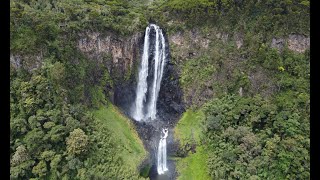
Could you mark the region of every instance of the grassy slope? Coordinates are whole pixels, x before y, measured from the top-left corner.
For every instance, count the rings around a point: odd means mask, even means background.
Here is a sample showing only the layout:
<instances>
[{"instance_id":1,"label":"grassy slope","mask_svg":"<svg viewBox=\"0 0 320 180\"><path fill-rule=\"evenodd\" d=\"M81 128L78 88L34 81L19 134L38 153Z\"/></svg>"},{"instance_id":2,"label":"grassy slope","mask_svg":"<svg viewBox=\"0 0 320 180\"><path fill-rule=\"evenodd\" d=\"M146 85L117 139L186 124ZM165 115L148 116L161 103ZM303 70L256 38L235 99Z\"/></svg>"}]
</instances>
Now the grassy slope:
<instances>
[{"instance_id":1,"label":"grassy slope","mask_svg":"<svg viewBox=\"0 0 320 180\"><path fill-rule=\"evenodd\" d=\"M204 116L202 112L201 111L197 111L197 112L191 110L187 110L177 124L175 128L175 138L180 140L180 145L184 146L186 143L191 141L193 142L195 141L198 145L200 141L201 129L201 121L203 116Z\"/></svg>"},{"instance_id":2,"label":"grassy slope","mask_svg":"<svg viewBox=\"0 0 320 180\"><path fill-rule=\"evenodd\" d=\"M191 152L186 158L182 158L177 161L177 169L179 174L178 180L203 180L210 179L210 177L208 173L207 172L207 166L206 162L207 158L207 154L202 146L198 146L196 149L196 153L192 154Z\"/></svg>"},{"instance_id":3,"label":"grassy slope","mask_svg":"<svg viewBox=\"0 0 320 180\"><path fill-rule=\"evenodd\" d=\"M201 121L204 115L201 111L196 111L187 110L179 121L175 128L175 138L180 140L180 145L183 147L187 142L190 143L194 142L197 144L196 153L189 152L188 156L185 158L181 158L177 159L177 170L179 175L178 179L182 179L182 180L186 179L190 180L203 179L210 179L210 178L207 172L207 164L206 166L207 154L203 148L200 144L201 129Z\"/></svg>"},{"instance_id":4,"label":"grassy slope","mask_svg":"<svg viewBox=\"0 0 320 180\"><path fill-rule=\"evenodd\" d=\"M97 110L93 110L93 114L96 120L100 127L98 128L101 129L97 133L98 136L104 136L104 134L110 133L111 137L115 140L117 147L121 149L116 153L124 159L123 163L126 168L136 172L138 166L145 157L146 157L147 153L144 148L142 142L139 138L137 132L136 132L132 123L113 105L109 103L107 108L102 106ZM104 152L96 152L95 156L100 156L104 154Z\"/></svg>"}]
</instances>

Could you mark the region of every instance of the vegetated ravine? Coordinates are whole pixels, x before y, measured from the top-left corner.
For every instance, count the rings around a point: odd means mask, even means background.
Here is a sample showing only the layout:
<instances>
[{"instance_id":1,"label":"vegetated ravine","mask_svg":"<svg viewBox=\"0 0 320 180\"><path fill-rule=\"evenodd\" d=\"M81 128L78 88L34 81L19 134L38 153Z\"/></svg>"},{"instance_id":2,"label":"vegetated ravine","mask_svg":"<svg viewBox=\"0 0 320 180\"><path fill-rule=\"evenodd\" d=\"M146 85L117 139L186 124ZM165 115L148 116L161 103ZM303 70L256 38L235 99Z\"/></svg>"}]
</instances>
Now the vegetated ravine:
<instances>
[{"instance_id":1,"label":"vegetated ravine","mask_svg":"<svg viewBox=\"0 0 320 180\"><path fill-rule=\"evenodd\" d=\"M134 98L123 97L126 99L132 99L134 102L127 102L123 107L130 105L129 108L123 108L128 116L131 117L144 144L149 153L149 157L142 163L141 167L150 167L149 175L150 179L175 179L176 176L174 162L166 157L174 152L175 144L173 138L173 128L179 116L183 113L184 109L181 98L182 95L177 78L171 78L177 76L174 71L174 67L170 62L169 44L164 31L158 26L154 24L149 24L146 28L142 50L142 58L141 56L138 69L138 73ZM126 96L132 96L132 94L127 94Z\"/></svg>"}]
</instances>

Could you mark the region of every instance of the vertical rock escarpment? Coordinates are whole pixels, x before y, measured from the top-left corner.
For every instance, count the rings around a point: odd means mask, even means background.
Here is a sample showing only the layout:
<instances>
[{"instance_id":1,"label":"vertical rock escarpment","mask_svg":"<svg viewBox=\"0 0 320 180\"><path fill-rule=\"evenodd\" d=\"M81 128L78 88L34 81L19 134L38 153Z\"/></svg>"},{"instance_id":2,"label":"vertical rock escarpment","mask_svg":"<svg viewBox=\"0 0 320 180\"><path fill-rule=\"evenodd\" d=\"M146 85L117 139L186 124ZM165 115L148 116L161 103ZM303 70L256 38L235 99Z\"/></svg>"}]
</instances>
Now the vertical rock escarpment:
<instances>
[{"instance_id":1,"label":"vertical rock escarpment","mask_svg":"<svg viewBox=\"0 0 320 180\"><path fill-rule=\"evenodd\" d=\"M114 95L110 97L112 102L123 109L128 115L135 100L138 77L138 69L141 62L143 52L144 36L144 32L139 32L128 37L120 37L111 33L103 33L86 31L79 34L78 49L91 60L96 61L105 65L114 83L114 87L107 89ZM160 118L170 123L180 115L184 111L184 107L182 103L182 90L180 89L177 70L175 65L168 61L163 71L161 86L156 104ZM169 43L164 31L163 31L165 52L169 54ZM154 76L150 75L147 81L152 81ZM154 52L149 55L154 57ZM154 66L154 64L149 63L149 66ZM156 49L150 49L150 51L154 51ZM151 43L156 43L152 41Z\"/></svg>"},{"instance_id":2,"label":"vertical rock escarpment","mask_svg":"<svg viewBox=\"0 0 320 180\"><path fill-rule=\"evenodd\" d=\"M79 34L78 46L79 50L85 54L89 59L94 60L105 65L113 81L113 87L107 90L112 92L113 96L110 98L113 103L127 111L128 111L130 107L130 103L133 102L135 94L136 77L136 73L137 65L139 62L141 51L141 47L143 44L143 33L139 32L128 37L120 37L116 35L111 33L107 33L103 34L98 32L91 32L87 31Z\"/></svg>"},{"instance_id":3,"label":"vertical rock escarpment","mask_svg":"<svg viewBox=\"0 0 320 180\"><path fill-rule=\"evenodd\" d=\"M103 34L96 32L87 32L79 34L80 38L78 41L78 47L80 51L84 53L91 59L97 60L101 63L106 56L111 56L111 61L105 62L109 66L107 66L109 71L117 72L120 77L124 77L127 74L133 70L134 63L139 59L140 53L140 47L143 40L142 37L143 34L137 33L129 37L125 38L112 34Z\"/></svg>"}]
</instances>

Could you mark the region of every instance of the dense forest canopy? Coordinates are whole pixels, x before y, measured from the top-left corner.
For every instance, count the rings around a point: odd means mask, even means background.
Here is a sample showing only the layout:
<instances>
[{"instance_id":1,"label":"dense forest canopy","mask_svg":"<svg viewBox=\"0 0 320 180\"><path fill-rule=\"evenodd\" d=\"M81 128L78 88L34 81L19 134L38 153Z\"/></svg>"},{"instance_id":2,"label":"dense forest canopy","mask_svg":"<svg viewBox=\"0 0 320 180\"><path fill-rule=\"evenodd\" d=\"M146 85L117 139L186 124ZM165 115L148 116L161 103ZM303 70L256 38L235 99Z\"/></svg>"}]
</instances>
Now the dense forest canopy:
<instances>
[{"instance_id":1,"label":"dense forest canopy","mask_svg":"<svg viewBox=\"0 0 320 180\"><path fill-rule=\"evenodd\" d=\"M37 58L41 56L41 64L33 69L27 69L18 64L10 63L10 179L143 179L136 168L146 155L142 144L125 117L111 102L112 94L108 91L116 81L108 71L105 61L110 61L111 57L106 56L103 62L93 61L83 54L77 47L80 32L88 31L112 32L115 36L126 37L138 32L143 32L149 22L155 22L165 29L168 37L176 33L191 31L196 28L203 34L210 34L214 28L229 33L242 32L244 41L243 48L238 49L230 43L212 42L209 47L198 56L186 60L174 55L179 52L178 46L170 45L172 53L172 63L176 65L179 73L179 82L185 95L192 93L194 99L202 97L202 92L213 89L215 94L200 102L195 100L187 105L189 109L202 115L192 116L192 123L200 122L196 125L198 139L187 133L180 137L181 152L177 157L194 157L189 148L182 148L188 143L201 148L197 153L203 153L197 160L205 165L205 175L213 179L308 179L310 167L310 95L310 67L309 50L302 52L294 52L285 46L280 51L267 45L275 37L284 38L291 34L299 34L309 36L310 24L309 17L310 1L305 0L157 0L152 1L140 0L10 0L10 55L25 57L24 64L34 64ZM248 75L262 72L268 78L262 79L258 89ZM213 81L219 74L226 77ZM239 87L247 93L239 95ZM184 126L177 126L178 130L184 132ZM265 90L272 85L273 89L269 91ZM128 162L133 153L135 158ZM182 175L187 172L177 170ZM236 62L236 67L229 68ZM132 167L129 163L137 165Z\"/></svg>"}]
</instances>

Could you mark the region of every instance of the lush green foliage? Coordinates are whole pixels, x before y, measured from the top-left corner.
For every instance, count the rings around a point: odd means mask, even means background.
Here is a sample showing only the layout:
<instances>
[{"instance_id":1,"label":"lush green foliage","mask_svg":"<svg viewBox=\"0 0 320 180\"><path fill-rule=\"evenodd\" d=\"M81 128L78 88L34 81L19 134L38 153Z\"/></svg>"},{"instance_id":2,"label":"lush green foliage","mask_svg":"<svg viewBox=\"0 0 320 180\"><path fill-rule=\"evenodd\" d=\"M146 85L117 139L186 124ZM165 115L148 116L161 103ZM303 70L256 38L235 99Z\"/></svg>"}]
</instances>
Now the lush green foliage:
<instances>
[{"instance_id":1,"label":"lush green foliage","mask_svg":"<svg viewBox=\"0 0 320 180\"><path fill-rule=\"evenodd\" d=\"M92 62L82 55L77 48L78 33L89 30L106 31L123 36L143 30L149 21L155 21L169 33L176 31L182 32L198 26L203 36L211 36L218 31L230 34L243 33L243 48L237 49L229 40L226 44L214 37L205 52L202 47L195 48L201 55L183 62L176 61L181 71L181 84L187 100L192 95L192 104L200 109L194 111L187 111L177 125L175 133L181 144L181 154L188 157L178 160L177 167L181 178L208 179L208 175L215 179L309 179L309 130L309 88L309 50L301 54L294 53L285 48L280 52L270 48L268 44L273 37L285 37L291 33L309 34L309 0L270 0L264 1L248 0L162 0L150 2L145 0L126 1L122 0L40 0L36 1L12 0L10 4L10 49L12 54L31 57L23 63L36 64L35 56L40 55L43 63L41 67L33 71L19 68L10 70L10 131L10 139L11 179L140 179L136 167L146 155L141 142L126 118L106 100L110 95L106 87L113 87L113 80L107 70L106 62ZM237 94L240 88L244 92L242 97L229 94ZM103 61L107 61L111 59L107 54ZM193 100L200 97L204 98L200 102ZM99 108L99 110L89 110L89 108ZM146 176L147 169L141 175Z\"/></svg>"},{"instance_id":2,"label":"lush green foliage","mask_svg":"<svg viewBox=\"0 0 320 180\"><path fill-rule=\"evenodd\" d=\"M10 127L11 131L10 136L10 152L12 158L11 165L11 178L16 179L37 177L40 178L48 177L55 178L60 178L75 174L77 170L70 163L74 161L82 162L86 154L85 150L89 145L88 139L91 129L88 125L92 118L85 110L83 106L79 104L68 104L66 91L56 80L57 77L52 78L51 74L57 66L46 61L42 67L31 74L22 74L22 70L13 73L11 77L10 99L11 99L10 107L11 113ZM82 145L73 150L72 141L80 141ZM75 140L73 135L77 130L82 133ZM61 79L64 74L60 74Z\"/></svg>"},{"instance_id":3,"label":"lush green foliage","mask_svg":"<svg viewBox=\"0 0 320 180\"><path fill-rule=\"evenodd\" d=\"M309 12L309 0L275 0L261 1L251 0L247 1L241 0L168 0L153 8L157 15L153 17L164 24L171 20L179 20L188 28L192 28L195 26L201 26L205 25L218 26L222 28L227 29L230 31L236 30L255 31L256 33L261 32L272 34L286 34L290 31L300 33L308 33L310 25ZM160 14L164 12L171 14L166 16L164 17Z\"/></svg>"},{"instance_id":4,"label":"lush green foliage","mask_svg":"<svg viewBox=\"0 0 320 180\"><path fill-rule=\"evenodd\" d=\"M204 116L203 112L199 111L200 112L195 112L191 110L187 110L183 115L177 124L175 128L175 130L174 135L176 139L180 141L180 146L184 147L188 144L194 144L196 145L200 143L200 137L202 129L201 122L202 121Z\"/></svg>"},{"instance_id":5,"label":"lush green foliage","mask_svg":"<svg viewBox=\"0 0 320 180\"><path fill-rule=\"evenodd\" d=\"M186 101L190 101L197 107L214 95L218 96L227 93L238 93L241 88L244 95L251 96L259 94L265 97L285 90L292 90L301 93L309 93L310 62L309 61L309 49L302 53L296 53L286 47L279 51L263 42L263 38L259 35L252 35L249 31L244 38L245 44L243 48L237 49L234 41L223 42L217 38L212 38L208 50L195 51L200 54L195 57L189 57L180 63L181 73L180 82L186 97ZM176 53L176 48L172 50ZM205 99L205 101L200 100Z\"/></svg>"},{"instance_id":6,"label":"lush green foliage","mask_svg":"<svg viewBox=\"0 0 320 180\"><path fill-rule=\"evenodd\" d=\"M196 61L190 60L185 64L182 75L182 81L189 80L189 82L184 84L187 90L190 84L201 84L212 85L216 91L221 87L225 88L216 92L216 97L202 106L198 111L203 111L204 120L199 120L195 117L191 118L195 123L205 122L202 124L192 125L192 127L205 127L199 147L204 146L208 154L207 165L210 176L214 179L264 179L268 178L275 179L290 179L294 178L309 179L310 161L310 127L309 117L310 113L309 80L310 67L308 50L301 55L285 49L280 53L263 45L251 59L234 68L228 82L224 81L213 83L207 80L215 76L215 72L211 73L207 70L210 66L201 64L202 59ZM254 81L245 81L241 84L242 78L236 78L252 71L257 67L264 70L264 73L268 73L276 89L268 96L255 89ZM230 94L237 93L239 87L244 87L245 96L227 95L223 92ZM178 123L176 131L187 132L190 127L183 126ZM192 155L187 156L185 164L193 163L189 159ZM219 68L219 63L213 59L213 65ZM268 82L263 82L260 87L267 86ZM182 125L186 115L180 120ZM192 74L195 79L188 79ZM191 138L187 143L193 143ZM208 72L203 78L200 77ZM186 143L183 137L180 138Z\"/></svg>"},{"instance_id":7,"label":"lush green foliage","mask_svg":"<svg viewBox=\"0 0 320 180\"><path fill-rule=\"evenodd\" d=\"M96 1L72 0L64 1L58 0L50 1L46 0L36 1L27 1L15 0L10 2L10 15L11 19L10 24L10 28L11 34L10 38L11 42L11 50L18 51L33 52L38 49L43 49L44 45L49 45L52 41L56 39L59 32L77 32L85 29L106 30L113 31L117 33L125 35L134 31L139 30L145 26L147 22L143 15L140 13L142 8L141 6L136 7L134 3L122 0L100 0Z\"/></svg>"},{"instance_id":8,"label":"lush green foliage","mask_svg":"<svg viewBox=\"0 0 320 180\"><path fill-rule=\"evenodd\" d=\"M82 170L82 175L83 179L140 179L136 166L146 157L146 152L141 141L138 137L137 133L133 131L133 125L129 123L129 120L123 116L117 108L110 104L107 108L101 106L99 109L92 112L96 120L94 123L95 130L93 132L92 137L94 138L92 146L90 147L91 151L84 163L86 166Z\"/></svg>"},{"instance_id":9,"label":"lush green foliage","mask_svg":"<svg viewBox=\"0 0 320 180\"><path fill-rule=\"evenodd\" d=\"M108 109L102 109L99 111L94 111L93 114L88 111L88 106L95 106L106 105L105 95L101 92L97 95L99 84L93 90L87 99L92 102L86 106L74 103L82 101L69 101L68 92L72 94L72 90L66 89L65 80L68 66L65 67L63 63L57 62L53 63L47 59L40 69L34 70L31 74L22 70L13 70L11 75L10 104L11 112L10 129L11 179L17 179L38 178L43 179L47 178L56 179L79 179L102 178L131 178L139 179L139 174L137 171L137 166L132 166L132 164L138 165L146 155L144 148L135 131L132 125L128 124L129 120L125 118L110 104ZM106 83L108 78L101 78ZM78 94L84 94L83 90Z\"/></svg>"},{"instance_id":10,"label":"lush green foliage","mask_svg":"<svg viewBox=\"0 0 320 180\"><path fill-rule=\"evenodd\" d=\"M139 174L136 168L146 153L134 130L116 110L100 111L96 117L90 113L89 108L96 108L107 105L109 94L107 87L113 87L113 80L107 70L105 62L96 62L90 61L77 50L78 33L89 30L113 32L115 34L126 35L145 28L146 20L141 13L142 6L127 1L119 0L77 1L72 0L64 1L57 0L51 1L46 0L32 1L12 0L10 4L10 50L13 55L20 55L26 58L22 63L33 65L37 63L35 55L41 57L41 67L35 70L11 67L10 72L11 87L10 92L10 107L11 115L10 126L11 130L10 139L11 179L72 179L109 178L113 179L134 178L138 179ZM131 161L122 160L133 154L134 158L127 158ZM102 60L108 61L110 57L108 56ZM123 155L117 152L123 150ZM105 124L100 127L98 123ZM100 149L103 143L103 150ZM124 147L124 150L118 146Z\"/></svg>"},{"instance_id":11,"label":"lush green foliage","mask_svg":"<svg viewBox=\"0 0 320 180\"><path fill-rule=\"evenodd\" d=\"M209 173L208 172L208 168L206 164L208 157L207 153L203 147L204 146L199 146L194 150L197 152L192 153L190 152L188 156L185 158L178 159L177 163L177 167L178 173L179 175L177 179L180 180L191 179L189 180L206 179L210 179Z\"/></svg>"},{"instance_id":12,"label":"lush green foliage","mask_svg":"<svg viewBox=\"0 0 320 180\"><path fill-rule=\"evenodd\" d=\"M206 125L204 142L208 145L209 154L208 165L211 177L220 179L227 177L245 179L269 178L274 179L289 179L293 178L308 179L310 166L309 151L310 143L309 138L310 134L309 123L309 112L307 101L303 102L304 107L299 107L300 102L295 98L289 98L281 103L278 101L281 96L276 97L271 100L264 99L258 96L250 98L243 98L236 96L226 96L213 100L204 106L204 111L206 115ZM287 105L283 108L283 103Z\"/></svg>"},{"instance_id":13,"label":"lush green foliage","mask_svg":"<svg viewBox=\"0 0 320 180\"><path fill-rule=\"evenodd\" d=\"M200 35L211 41L208 49L194 47L192 41L199 40L199 36L189 41L187 32L183 37L195 48L194 52L201 55L188 57L181 64L181 57L174 57L181 70L180 81L186 96L185 100L192 103L191 108L198 107L198 111L204 114L202 120L188 115L189 111L181 118L176 128L176 132L183 132L188 135L178 136L181 142L192 144L195 140L183 136L188 136L191 127L204 127L200 142L196 144L197 148L204 148L206 153L206 168L212 179L308 179L310 167L310 126L309 119L310 99L309 95L310 89L309 82L310 70L309 51L298 53L288 50L286 46L280 51L270 48L272 37L284 37L291 33L309 34L309 24L308 3L297 1L282 1L262 3L252 1L244 2L239 6L235 3L221 5L220 9L209 1L202 1L202 9L214 9L207 12L207 17L200 13L192 13L192 9L198 10L201 6L196 7L191 3L186 5L184 1L173 0L166 5L171 6L169 12L179 19L188 18L180 24L180 31L186 30L190 26L199 25ZM186 158L177 160L177 167L180 177L193 177L190 171L195 154L190 151ZM228 34L243 33L244 47L237 49L231 39L225 41L210 35L223 32ZM187 116L191 118L196 123L191 126L183 125ZM174 53L179 54L177 47L171 47ZM209 97L216 97L211 101ZM196 161L201 164L202 159ZM242 94L240 96L229 94ZM202 22L198 20L201 16Z\"/></svg>"},{"instance_id":14,"label":"lush green foliage","mask_svg":"<svg viewBox=\"0 0 320 180\"><path fill-rule=\"evenodd\" d=\"M176 163L178 174L179 174L178 179L210 179L209 175L208 170L206 163L207 159L208 159L208 155L200 141L203 134L203 127L204 113L201 111L197 111L187 110L177 124L175 128L174 136L176 140L180 141L180 149L178 155L181 156L188 156L184 158L176 158Z\"/></svg>"}]
</instances>

